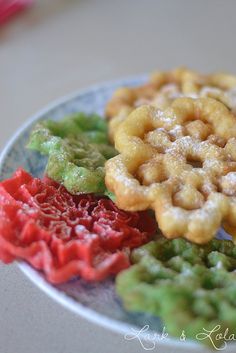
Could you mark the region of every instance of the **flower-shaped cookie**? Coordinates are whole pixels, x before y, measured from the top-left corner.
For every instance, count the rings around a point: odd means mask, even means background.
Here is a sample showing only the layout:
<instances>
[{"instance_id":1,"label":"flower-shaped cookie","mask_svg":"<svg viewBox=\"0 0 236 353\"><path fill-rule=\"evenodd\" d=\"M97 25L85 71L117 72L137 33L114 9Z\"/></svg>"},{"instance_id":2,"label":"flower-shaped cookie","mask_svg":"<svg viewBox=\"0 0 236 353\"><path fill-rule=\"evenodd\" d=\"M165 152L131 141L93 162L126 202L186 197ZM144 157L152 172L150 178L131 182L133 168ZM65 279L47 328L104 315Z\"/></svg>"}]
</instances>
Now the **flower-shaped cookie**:
<instances>
[{"instance_id":1,"label":"flower-shaped cookie","mask_svg":"<svg viewBox=\"0 0 236 353\"><path fill-rule=\"evenodd\" d=\"M105 188L104 181L104 167L105 161L116 154L114 148L109 144L107 134L107 126L105 121L96 115L91 115L87 116L82 113L79 113L59 121L46 120L38 124L31 133L30 139L28 147L49 156L46 171L47 175L54 180L64 185L68 191L74 194L82 192L88 193L93 192L104 192Z\"/></svg>"},{"instance_id":2,"label":"flower-shaped cookie","mask_svg":"<svg viewBox=\"0 0 236 353\"><path fill-rule=\"evenodd\" d=\"M149 104L154 106L163 110L170 106L174 99L181 97L209 97L214 98L222 102L236 114L236 76L223 73L216 73L205 75L196 72L185 68L178 68L171 71L165 72L155 72L152 74L148 83L138 87L127 87L119 88L113 95L106 107L106 115L109 120L109 133L112 140L114 139L114 136L120 123L125 120L129 113L137 107L144 104Z\"/></svg>"},{"instance_id":3,"label":"flower-shaped cookie","mask_svg":"<svg viewBox=\"0 0 236 353\"><path fill-rule=\"evenodd\" d=\"M123 301L125 308L130 311L145 312L161 317L168 333L179 338L184 329L186 337L200 340L204 332L213 331L211 337L218 347L220 346L219 334L224 334L227 329L228 336L236 331L236 279L235 275L236 263L236 247L231 241L221 240L214 240L204 246L192 244L183 239L167 240L163 239L153 241L133 251L131 257L134 265L119 274L116 279L116 288ZM212 330L218 326L217 332Z\"/></svg>"},{"instance_id":4,"label":"flower-shaped cookie","mask_svg":"<svg viewBox=\"0 0 236 353\"><path fill-rule=\"evenodd\" d=\"M184 237L196 243L205 243L214 237L219 227L223 225L230 234L236 235L236 118L222 103L210 98L193 99L189 98L179 98L174 101L171 107L163 111L150 106L144 106L136 109L119 127L115 140L115 145L120 154L106 162L106 182L108 189L116 195L116 204L122 209L132 211L152 208L155 212L159 226L165 236L169 238Z\"/></svg>"},{"instance_id":5,"label":"flower-shaped cookie","mask_svg":"<svg viewBox=\"0 0 236 353\"><path fill-rule=\"evenodd\" d=\"M23 170L19 168L13 177L0 183L0 259L6 263L9 263L16 259L21 259L25 260L38 270L42 270L49 281L53 283L59 283L64 282L76 276L80 276L86 280L99 281L129 266L129 250L146 243L155 232L156 226L155 222L146 212L134 213L125 212L118 209L112 201L105 197L99 197L91 194L70 195L64 187L47 178L43 180L34 178Z\"/></svg>"}]
</instances>

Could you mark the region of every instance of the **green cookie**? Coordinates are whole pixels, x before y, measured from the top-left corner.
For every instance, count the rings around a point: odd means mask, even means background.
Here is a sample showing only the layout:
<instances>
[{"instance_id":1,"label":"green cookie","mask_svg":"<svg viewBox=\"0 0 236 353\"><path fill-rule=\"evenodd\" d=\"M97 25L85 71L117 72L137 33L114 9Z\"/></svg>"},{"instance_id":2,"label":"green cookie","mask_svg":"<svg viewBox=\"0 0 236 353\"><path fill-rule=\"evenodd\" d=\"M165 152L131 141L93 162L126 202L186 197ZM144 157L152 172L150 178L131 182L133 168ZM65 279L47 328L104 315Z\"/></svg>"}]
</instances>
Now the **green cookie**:
<instances>
[{"instance_id":1,"label":"green cookie","mask_svg":"<svg viewBox=\"0 0 236 353\"><path fill-rule=\"evenodd\" d=\"M105 175L104 165L106 160L116 155L116 151L109 143L106 121L94 114L90 115L86 115L82 113L78 113L71 116L67 117L60 121L45 120L36 125L30 136L28 147L48 156L48 161L46 169L46 174L54 180L64 185L69 192L73 194L82 193L102 193L106 190L104 181Z\"/></svg>"},{"instance_id":2,"label":"green cookie","mask_svg":"<svg viewBox=\"0 0 236 353\"><path fill-rule=\"evenodd\" d=\"M217 347L224 343L218 334L224 334L227 329L229 334L236 333L236 247L231 241L223 240L213 240L205 246L194 245L183 239L168 240L160 239L151 242L133 251L131 255L133 266L119 274L116 280L116 289L123 301L125 308L130 311L145 312L161 317L168 333L179 338L183 330L188 338L195 339L211 346L213 341ZM219 328L209 338L203 339L205 330L212 331L215 327Z\"/></svg>"}]
</instances>

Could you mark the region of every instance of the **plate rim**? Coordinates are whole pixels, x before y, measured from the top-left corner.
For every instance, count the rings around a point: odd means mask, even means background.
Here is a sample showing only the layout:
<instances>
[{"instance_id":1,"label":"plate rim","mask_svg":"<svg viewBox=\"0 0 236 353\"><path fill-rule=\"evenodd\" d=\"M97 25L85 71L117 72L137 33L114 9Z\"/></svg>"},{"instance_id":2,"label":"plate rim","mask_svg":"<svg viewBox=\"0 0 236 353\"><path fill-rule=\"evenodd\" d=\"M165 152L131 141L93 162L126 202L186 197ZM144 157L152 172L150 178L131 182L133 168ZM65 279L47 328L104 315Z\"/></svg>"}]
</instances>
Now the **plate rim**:
<instances>
[{"instance_id":1,"label":"plate rim","mask_svg":"<svg viewBox=\"0 0 236 353\"><path fill-rule=\"evenodd\" d=\"M22 261L15 261L15 262L23 274L43 292L63 307L84 318L88 321L99 326L110 330L118 334L124 335L129 333L132 328L139 329L139 327L111 318L94 310L87 307L74 299L45 280L41 274L26 262ZM26 120L10 137L5 144L0 154L0 171L10 152L17 140L29 127L42 118L42 116L48 113L53 109L87 93L112 86L127 85L132 81L144 81L148 79L149 74L145 73L144 74L134 75L107 81L102 81L94 85L89 86L84 89L79 89L53 100L44 106L42 109L38 110L28 118ZM175 337L168 336L168 340L161 341L156 338L151 340L153 342L158 343L158 347L179 347L189 349L197 349L205 347L199 343L192 340L188 340L183 343ZM142 333L139 337L146 341L151 341ZM151 330L147 332L155 336L156 332ZM230 342L229 346L234 346L234 344Z\"/></svg>"},{"instance_id":2,"label":"plate rim","mask_svg":"<svg viewBox=\"0 0 236 353\"><path fill-rule=\"evenodd\" d=\"M45 294L66 309L92 323L118 334L123 335L125 341L125 335L130 334L133 328L137 331L141 330L141 328L137 326L126 323L122 321L117 320L103 314L99 313L95 310L85 306L81 303L57 288L48 282L44 278L39 272L32 267L26 262L22 261L17 261L17 266L26 277L37 287ZM168 339L161 341L155 336L160 332L156 332L152 330L148 330L148 335L154 338L150 339L146 335L141 333L139 336L143 341L148 341L154 343L158 343L158 347L178 347L188 349L194 349L204 348L204 346L199 343L192 340L187 340L183 343L179 340L172 336L168 336Z\"/></svg>"}]
</instances>

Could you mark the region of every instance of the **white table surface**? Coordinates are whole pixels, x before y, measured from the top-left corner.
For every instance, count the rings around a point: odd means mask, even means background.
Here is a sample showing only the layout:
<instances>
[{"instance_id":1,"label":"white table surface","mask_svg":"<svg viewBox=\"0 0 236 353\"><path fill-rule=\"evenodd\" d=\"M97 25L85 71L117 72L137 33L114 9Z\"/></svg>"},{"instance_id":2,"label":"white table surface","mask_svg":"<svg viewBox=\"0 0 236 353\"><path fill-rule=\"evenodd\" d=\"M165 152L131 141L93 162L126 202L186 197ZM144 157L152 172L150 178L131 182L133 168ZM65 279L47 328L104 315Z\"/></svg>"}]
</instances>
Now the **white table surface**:
<instances>
[{"instance_id":1,"label":"white table surface","mask_svg":"<svg viewBox=\"0 0 236 353\"><path fill-rule=\"evenodd\" d=\"M14 132L33 113L51 101L70 92L104 81L159 69L167 69L182 65L205 72L217 70L223 70L236 73L236 48L235 43L236 21L236 0L117 0L38 0L36 6L16 19L0 30L0 150ZM6 266L0 265L0 353L86 353L105 352L121 353L144 352L138 341L127 342L122 336L96 326L68 311L42 293L20 272L16 265ZM164 352L157 346L155 351ZM168 353L179 351L169 349Z\"/></svg>"}]
</instances>

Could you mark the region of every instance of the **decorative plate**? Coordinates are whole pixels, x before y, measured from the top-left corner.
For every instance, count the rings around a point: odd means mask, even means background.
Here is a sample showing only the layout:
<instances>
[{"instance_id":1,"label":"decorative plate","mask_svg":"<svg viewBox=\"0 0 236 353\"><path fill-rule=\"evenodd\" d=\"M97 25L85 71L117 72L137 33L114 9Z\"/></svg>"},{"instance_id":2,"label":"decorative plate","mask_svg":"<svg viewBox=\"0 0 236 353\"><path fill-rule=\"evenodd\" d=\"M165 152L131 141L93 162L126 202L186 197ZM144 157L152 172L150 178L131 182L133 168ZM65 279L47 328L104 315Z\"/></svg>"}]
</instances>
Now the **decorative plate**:
<instances>
[{"instance_id":1,"label":"decorative plate","mask_svg":"<svg viewBox=\"0 0 236 353\"><path fill-rule=\"evenodd\" d=\"M67 308L95 323L124 335L124 339L130 340L137 339L140 343L144 350L153 350L156 346L162 352L169 352L170 347L175 348L175 352L181 351L182 352L207 352L206 348L199 346L199 344L188 340L184 342L180 339L160 336L163 330L161 321L157 317L141 314L131 314L126 312L122 307L121 303L114 290L114 280L110 279L99 283L86 283L84 280L78 279L59 285L54 286L50 284L45 280L43 275L24 262L19 262L18 265L28 278L52 298ZM35 176L42 176L46 162L45 158L25 148L31 130L36 121L48 118L58 120L69 114L81 111L87 113L95 112L103 116L105 105L115 89L121 86L133 86L144 83L147 79L146 75L137 77L99 85L78 93L69 96L55 102L36 114L13 136L0 156L0 180L7 178L14 172L17 167L21 166L31 173Z\"/></svg>"}]
</instances>

